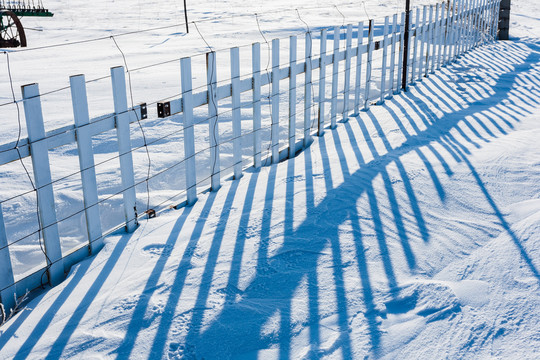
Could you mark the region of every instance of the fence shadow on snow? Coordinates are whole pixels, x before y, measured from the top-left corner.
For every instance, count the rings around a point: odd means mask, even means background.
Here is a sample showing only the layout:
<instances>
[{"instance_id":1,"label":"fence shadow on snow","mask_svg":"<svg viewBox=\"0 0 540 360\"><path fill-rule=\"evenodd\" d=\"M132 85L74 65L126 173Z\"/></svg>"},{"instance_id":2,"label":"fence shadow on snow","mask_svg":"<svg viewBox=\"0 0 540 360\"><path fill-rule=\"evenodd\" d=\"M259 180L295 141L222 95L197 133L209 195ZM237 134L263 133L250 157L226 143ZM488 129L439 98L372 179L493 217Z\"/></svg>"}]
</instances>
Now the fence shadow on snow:
<instances>
[{"instance_id":1,"label":"fence shadow on snow","mask_svg":"<svg viewBox=\"0 0 540 360\"><path fill-rule=\"evenodd\" d=\"M394 243L398 243L409 271L414 272L419 262L414 250L419 243L430 243L436 225L429 216L429 210L412 185L413 174L409 173L402 159L414 153L425 168L433 186L432 192L442 200L447 197L440 176L453 176L452 163L464 165L470 170L472 182L485 198L490 217L500 230L508 233L532 274L540 281L538 269L516 236L469 158L475 148L480 148L495 138L510 134L526 108L514 108L512 99L516 98L534 107L540 102L540 92L532 89L527 95L512 86L524 78L539 80L531 65L540 61L540 46L525 42L504 45L514 56L505 51L493 59L491 51L476 50L454 66L468 67L487 66L490 73L502 73L500 77L493 75L494 84L484 89L472 76L453 86L452 67L425 80L413 90L343 123L344 131L333 130L331 136L319 138L320 155L309 147L304 153L304 163L297 159L288 161L286 183L277 178L277 166L270 167L264 177L259 171L251 174L246 193L238 191L238 182L232 182L226 195L200 280L196 285L186 284L193 256L203 244L197 243L209 217L198 218L190 234L182 234L182 227L190 218L191 207L183 209L164 246L174 246L179 240L188 242L168 287L168 297L162 313L148 318L149 304L171 254L164 252L156 261L142 294L134 308L124 339L118 349L118 358L129 358L137 337L151 324L157 322L150 358L160 358L165 353L201 356L208 354L236 355L264 349L278 336L280 358L290 358L293 322L291 318L294 294L301 285L306 287L310 354L318 357L340 349L344 358L352 358L354 345L350 337L350 307L362 309L369 348L376 355L381 345L380 317L382 313L376 298L396 299L400 295L396 277ZM321 312L319 259L329 255L332 260L330 274L334 288L339 336L330 348L322 347L325 324ZM217 264L222 261L220 251L223 241L234 243L224 301L220 312L203 327L207 304L216 291L212 286ZM26 358L92 262L86 260L62 291L17 354L16 359ZM362 304L356 305L345 287L346 271L351 262L345 259L340 228L350 221L352 240L347 244L361 282L355 299ZM240 283L242 260L246 246L255 228L261 239L254 265L254 274L247 287L243 288ZM48 358L57 358L65 349L68 341L85 313L87 305L81 303L67 323L48 354ZM178 344L169 334L176 329L178 318L186 315L175 313L187 286L197 286L197 297L188 318L183 317L183 342ZM92 300L114 267L114 261L130 239L127 234L117 243L109 260L86 294ZM298 211L298 199L294 194L298 179L295 170L303 167L305 172L306 201L306 218L301 224L293 224L292 210ZM277 236L271 226L272 212L282 207L284 214L279 233L284 238L277 254L269 256L270 242ZM261 188L265 189L264 206L259 227L250 224L253 202ZM276 313L280 314L279 333L253 342L252 334L260 335L264 326ZM373 272L373 248L377 248L381 255L375 258L387 284L388 295L374 290L377 277ZM226 230L234 203L243 203L237 229ZM1 335L0 350L25 319L26 311ZM394 189L395 175L389 171L392 166L397 170L406 198L400 198ZM216 193L210 193L206 199L201 214L209 214L215 207ZM388 135L397 128L405 140L398 147L392 147ZM430 100L441 95L448 108L437 114ZM323 181L327 192L323 199L315 199L314 182ZM351 172L345 153L352 150L360 167ZM322 159L323 174L312 174L314 157ZM274 195L285 186L285 202L276 203ZM457 101L465 95L477 100L465 105ZM412 109L421 119L420 125L410 114ZM443 171L437 171L433 158L439 163ZM338 187L335 183L336 176L344 180ZM377 177L384 186L374 187ZM241 326L227 327L241 320ZM393 218L384 217L385 209ZM275 301L260 303L261 298ZM359 202L366 206L362 214ZM333 220L319 224L327 217Z\"/></svg>"}]
</instances>

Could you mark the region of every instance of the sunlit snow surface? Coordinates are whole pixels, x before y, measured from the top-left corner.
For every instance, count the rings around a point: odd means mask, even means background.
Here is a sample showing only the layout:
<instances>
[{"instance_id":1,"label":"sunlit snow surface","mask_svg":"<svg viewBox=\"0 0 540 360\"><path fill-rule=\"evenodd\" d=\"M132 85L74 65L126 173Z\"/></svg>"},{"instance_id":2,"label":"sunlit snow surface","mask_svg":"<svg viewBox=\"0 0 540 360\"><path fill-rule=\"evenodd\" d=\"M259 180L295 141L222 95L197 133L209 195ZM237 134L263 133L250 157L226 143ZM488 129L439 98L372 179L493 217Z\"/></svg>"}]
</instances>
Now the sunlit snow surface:
<instances>
[{"instance_id":1,"label":"sunlit snow surface","mask_svg":"<svg viewBox=\"0 0 540 360\"><path fill-rule=\"evenodd\" d=\"M246 173L240 181L224 181L220 191L201 195L194 207L165 212L155 219L144 221L134 234L109 236L102 252L76 265L63 283L37 297L0 330L0 358L165 359L384 358L391 359L501 358L534 359L540 350L540 144L540 30L540 6L532 0L513 1L511 31L512 41L495 43L473 51L410 89L329 131L292 160ZM109 11L92 4L103 23L87 23L93 35L98 27L113 28L139 13L143 28L153 22L153 16L182 16L178 10L132 8L129 16L121 16L127 3L115 1ZM73 3L63 2L66 29L79 28L81 14ZM57 87L63 84L33 68L29 74L17 69L19 75ZM142 47L134 62L159 58ZM218 24L230 30L244 26L243 19ZM220 2L206 2L208 12L225 6ZM80 65L106 72L109 64L101 59L104 69L87 63ZM322 12L317 22L328 23L328 16ZM245 11L260 11L255 5L245 5ZM140 94L151 94L151 85ZM55 49L45 54L54 59Z\"/></svg>"}]
</instances>

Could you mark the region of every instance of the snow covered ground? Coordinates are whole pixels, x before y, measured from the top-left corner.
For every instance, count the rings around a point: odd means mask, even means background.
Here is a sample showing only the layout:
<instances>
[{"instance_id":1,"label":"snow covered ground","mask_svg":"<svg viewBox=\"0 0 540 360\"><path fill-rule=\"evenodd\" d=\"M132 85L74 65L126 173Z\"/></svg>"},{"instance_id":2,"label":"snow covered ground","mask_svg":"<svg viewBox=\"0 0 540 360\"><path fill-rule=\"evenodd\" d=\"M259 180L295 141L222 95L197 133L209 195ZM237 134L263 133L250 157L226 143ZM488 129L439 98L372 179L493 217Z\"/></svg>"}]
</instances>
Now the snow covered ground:
<instances>
[{"instance_id":1,"label":"snow covered ground","mask_svg":"<svg viewBox=\"0 0 540 360\"><path fill-rule=\"evenodd\" d=\"M530 0L513 1L511 41L496 43L470 52L455 63L380 106L374 106L320 138L294 159L247 174L238 181L225 181L219 192L203 194L193 207L162 213L159 217L143 222L135 233L107 237L104 250L75 266L64 283L39 295L0 330L0 359L47 358L116 359L139 358L200 359L347 358L507 358L535 359L540 351L540 145L540 90L540 14L540 5ZM155 11L147 10L140 21L148 21ZM101 15L113 30L116 23ZM231 24L219 23L224 28L234 29Z\"/></svg>"}]
</instances>

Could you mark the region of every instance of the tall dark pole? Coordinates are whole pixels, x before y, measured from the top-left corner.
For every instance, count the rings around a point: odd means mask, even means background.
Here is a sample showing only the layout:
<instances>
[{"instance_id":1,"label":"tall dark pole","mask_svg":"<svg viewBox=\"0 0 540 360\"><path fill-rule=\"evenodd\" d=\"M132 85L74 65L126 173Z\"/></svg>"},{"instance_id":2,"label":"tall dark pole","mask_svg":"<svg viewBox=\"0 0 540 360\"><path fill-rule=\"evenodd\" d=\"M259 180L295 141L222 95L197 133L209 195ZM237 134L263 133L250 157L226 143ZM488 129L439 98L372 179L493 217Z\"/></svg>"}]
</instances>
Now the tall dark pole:
<instances>
[{"instance_id":1,"label":"tall dark pole","mask_svg":"<svg viewBox=\"0 0 540 360\"><path fill-rule=\"evenodd\" d=\"M184 0L184 10L185 18L186 32L189 33L188 19L187 12L187 7L186 0ZM408 1L410 0L406 0Z\"/></svg>"},{"instance_id":2,"label":"tall dark pole","mask_svg":"<svg viewBox=\"0 0 540 360\"><path fill-rule=\"evenodd\" d=\"M409 38L410 16L411 11L410 8L410 0L406 0L406 8L404 36L404 42L403 63L402 86L403 90L407 92L407 81L408 67L407 69L409 50Z\"/></svg>"}]
</instances>

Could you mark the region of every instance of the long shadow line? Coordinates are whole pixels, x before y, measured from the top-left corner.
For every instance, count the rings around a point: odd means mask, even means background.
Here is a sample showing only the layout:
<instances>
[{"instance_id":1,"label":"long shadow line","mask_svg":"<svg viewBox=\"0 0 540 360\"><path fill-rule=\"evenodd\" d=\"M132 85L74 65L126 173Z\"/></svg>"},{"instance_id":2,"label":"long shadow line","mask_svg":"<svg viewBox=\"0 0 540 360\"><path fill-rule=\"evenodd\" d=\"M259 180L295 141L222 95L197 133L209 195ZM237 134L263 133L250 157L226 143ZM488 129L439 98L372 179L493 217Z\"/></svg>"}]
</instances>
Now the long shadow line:
<instances>
[{"instance_id":1,"label":"long shadow line","mask_svg":"<svg viewBox=\"0 0 540 360\"><path fill-rule=\"evenodd\" d=\"M319 285L316 271L310 271L307 275L308 297L308 311L309 315L308 324L309 328L310 350L308 354L310 358L318 358L318 353L321 340L320 335L319 323L320 319L319 312L319 304L318 300L319 296ZM313 176L313 165L311 157L312 148L310 146L304 153L305 182L306 200L306 217L310 216L310 209L315 208L315 202Z\"/></svg>"}]
</instances>

